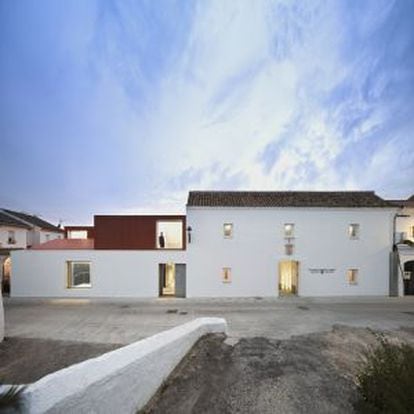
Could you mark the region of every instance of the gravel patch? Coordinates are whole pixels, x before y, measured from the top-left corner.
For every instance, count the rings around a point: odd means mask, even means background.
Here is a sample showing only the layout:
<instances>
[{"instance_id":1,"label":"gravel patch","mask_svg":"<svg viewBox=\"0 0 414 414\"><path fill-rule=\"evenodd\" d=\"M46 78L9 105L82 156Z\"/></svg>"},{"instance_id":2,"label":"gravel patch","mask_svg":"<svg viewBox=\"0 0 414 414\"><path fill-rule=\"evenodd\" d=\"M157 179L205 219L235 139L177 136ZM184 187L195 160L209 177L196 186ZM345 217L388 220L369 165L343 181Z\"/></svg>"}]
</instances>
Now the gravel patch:
<instances>
[{"instance_id":1,"label":"gravel patch","mask_svg":"<svg viewBox=\"0 0 414 414\"><path fill-rule=\"evenodd\" d=\"M208 335L200 340L176 369L142 412L147 413L250 413L254 412L267 413L336 413L353 412L353 404L357 397L355 376L363 360L363 352L378 343L377 334L371 329L334 326L332 331L299 336L286 340L278 340L261 337L251 338L243 338L236 342L230 341L221 335ZM405 341L412 341L414 337L410 331L403 330L391 335Z\"/></svg>"},{"instance_id":2,"label":"gravel patch","mask_svg":"<svg viewBox=\"0 0 414 414\"><path fill-rule=\"evenodd\" d=\"M9 337L4 340L0 345L0 383L9 384L27 384L35 381L48 374L82 361L95 357L120 347L120 344L110 344L88 343L72 341L65 341L45 339Z\"/></svg>"}]
</instances>

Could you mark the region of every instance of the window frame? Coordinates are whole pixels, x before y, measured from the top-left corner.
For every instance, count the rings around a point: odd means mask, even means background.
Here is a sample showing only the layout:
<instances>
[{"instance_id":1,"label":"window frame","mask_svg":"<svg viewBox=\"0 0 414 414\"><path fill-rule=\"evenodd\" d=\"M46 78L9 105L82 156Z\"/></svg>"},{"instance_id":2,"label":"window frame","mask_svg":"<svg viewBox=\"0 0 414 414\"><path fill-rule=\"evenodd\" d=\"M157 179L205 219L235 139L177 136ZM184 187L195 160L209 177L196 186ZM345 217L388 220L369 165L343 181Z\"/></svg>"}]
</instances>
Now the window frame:
<instances>
[{"instance_id":1,"label":"window frame","mask_svg":"<svg viewBox=\"0 0 414 414\"><path fill-rule=\"evenodd\" d=\"M155 250L185 250L185 230L184 221L179 219L157 219L155 222ZM160 232L159 227L159 223L179 223L181 227L181 235L180 239L181 247L163 247L159 246L159 234Z\"/></svg>"},{"instance_id":2,"label":"window frame","mask_svg":"<svg viewBox=\"0 0 414 414\"><path fill-rule=\"evenodd\" d=\"M360 236L360 224L358 223L349 223L348 228L348 236L350 240L359 240ZM353 233L353 229L356 229L355 235L351 234Z\"/></svg>"},{"instance_id":3,"label":"window frame","mask_svg":"<svg viewBox=\"0 0 414 414\"><path fill-rule=\"evenodd\" d=\"M359 283L359 269L357 268L349 268L347 271L347 277L348 285L353 286L358 285Z\"/></svg>"},{"instance_id":4,"label":"window frame","mask_svg":"<svg viewBox=\"0 0 414 414\"><path fill-rule=\"evenodd\" d=\"M89 260L67 260L66 263L66 288L69 289L91 289L92 287L92 262ZM73 265L76 264L88 264L89 266L89 285L87 286L76 286L72 285L73 277Z\"/></svg>"},{"instance_id":5,"label":"window frame","mask_svg":"<svg viewBox=\"0 0 414 414\"><path fill-rule=\"evenodd\" d=\"M227 223L223 223L223 235L224 239L232 239L234 234L234 223L230 222L225 222ZM230 234L227 235L226 232L226 227L229 227L230 229Z\"/></svg>"}]
</instances>

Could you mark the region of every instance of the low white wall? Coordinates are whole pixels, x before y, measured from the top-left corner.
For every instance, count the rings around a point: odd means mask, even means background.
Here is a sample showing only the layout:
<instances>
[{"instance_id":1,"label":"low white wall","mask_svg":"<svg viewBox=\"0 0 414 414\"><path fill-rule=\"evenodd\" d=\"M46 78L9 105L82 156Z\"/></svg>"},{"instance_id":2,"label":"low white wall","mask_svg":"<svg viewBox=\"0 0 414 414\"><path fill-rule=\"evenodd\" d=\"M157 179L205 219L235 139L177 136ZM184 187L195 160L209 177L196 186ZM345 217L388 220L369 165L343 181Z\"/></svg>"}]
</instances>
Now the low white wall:
<instances>
[{"instance_id":1,"label":"low white wall","mask_svg":"<svg viewBox=\"0 0 414 414\"><path fill-rule=\"evenodd\" d=\"M225 333L227 328L226 321L221 318L200 318L124 347L72 366L49 375L30 385L24 393L25 401L25 412L34 414L39 413L134 413L145 405L159 388L163 382L200 337L209 333Z\"/></svg>"},{"instance_id":2,"label":"low white wall","mask_svg":"<svg viewBox=\"0 0 414 414\"><path fill-rule=\"evenodd\" d=\"M16 297L150 297L158 297L159 291L159 280L158 267L159 263L186 263L185 251L146 251L96 250L27 250L12 252L11 296ZM92 288L67 288L67 261L77 261L90 261L91 279Z\"/></svg>"}]
</instances>

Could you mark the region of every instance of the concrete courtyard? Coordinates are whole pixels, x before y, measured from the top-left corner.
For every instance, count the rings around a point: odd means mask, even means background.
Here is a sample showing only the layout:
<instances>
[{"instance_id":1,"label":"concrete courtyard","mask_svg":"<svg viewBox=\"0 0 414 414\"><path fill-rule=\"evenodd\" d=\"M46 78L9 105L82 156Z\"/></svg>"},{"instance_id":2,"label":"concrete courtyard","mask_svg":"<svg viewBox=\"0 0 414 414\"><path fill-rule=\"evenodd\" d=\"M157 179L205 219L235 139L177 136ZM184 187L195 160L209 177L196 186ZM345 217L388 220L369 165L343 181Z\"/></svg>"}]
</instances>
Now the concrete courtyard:
<instances>
[{"instance_id":1,"label":"concrete courtyard","mask_svg":"<svg viewBox=\"0 0 414 414\"><path fill-rule=\"evenodd\" d=\"M112 299L105 300L89 299L21 299L8 298L4 299L7 337L35 338L107 344L127 344L201 316L216 316L225 318L229 326L229 342L236 341L241 338L262 337L273 339L287 339L293 336L328 331L337 324L359 327L367 327L381 331L396 330L401 327L414 328L414 297L396 298L307 298L288 297L284 298L212 299Z\"/></svg>"}]
</instances>

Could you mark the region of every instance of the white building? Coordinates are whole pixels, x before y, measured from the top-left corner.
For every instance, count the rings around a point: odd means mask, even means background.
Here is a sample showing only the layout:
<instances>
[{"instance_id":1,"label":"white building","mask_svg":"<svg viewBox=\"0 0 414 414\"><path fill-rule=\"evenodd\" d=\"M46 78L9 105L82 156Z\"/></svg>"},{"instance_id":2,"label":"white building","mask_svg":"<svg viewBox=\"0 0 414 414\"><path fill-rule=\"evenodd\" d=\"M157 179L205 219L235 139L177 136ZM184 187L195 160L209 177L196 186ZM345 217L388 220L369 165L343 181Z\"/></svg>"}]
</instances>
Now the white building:
<instances>
[{"instance_id":1,"label":"white building","mask_svg":"<svg viewBox=\"0 0 414 414\"><path fill-rule=\"evenodd\" d=\"M398 293L400 296L405 295L414 295L414 195L406 200L393 200L392 203L400 208L394 219L395 223L394 224L396 230L395 235L396 251L398 252L397 261L397 273L399 274L398 281Z\"/></svg>"},{"instance_id":2,"label":"white building","mask_svg":"<svg viewBox=\"0 0 414 414\"><path fill-rule=\"evenodd\" d=\"M13 252L12 296L65 297L91 296L108 297L153 297L164 296L209 297L276 296L288 294L303 296L348 296L371 295L386 296L390 294L390 256L393 250L393 232L394 218L400 208L370 192L190 192L185 216L95 216L93 229L87 229L94 239L72 239L51 241L28 251Z\"/></svg>"},{"instance_id":3,"label":"white building","mask_svg":"<svg viewBox=\"0 0 414 414\"><path fill-rule=\"evenodd\" d=\"M188 290L190 296L275 296L286 293L296 293L300 296L332 296L389 295L389 255L392 250L392 220L396 209L371 192L192 192L189 197L187 209L187 223L191 226L193 240L187 252Z\"/></svg>"},{"instance_id":4,"label":"white building","mask_svg":"<svg viewBox=\"0 0 414 414\"><path fill-rule=\"evenodd\" d=\"M27 249L45 242L49 240L59 239L64 237L63 230L56 226L36 216L25 213L4 209L0 209L0 285L8 292L11 265L10 252L18 250Z\"/></svg>"}]
</instances>

